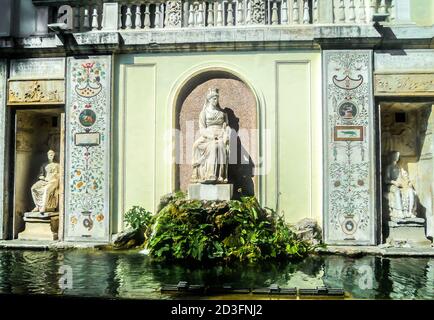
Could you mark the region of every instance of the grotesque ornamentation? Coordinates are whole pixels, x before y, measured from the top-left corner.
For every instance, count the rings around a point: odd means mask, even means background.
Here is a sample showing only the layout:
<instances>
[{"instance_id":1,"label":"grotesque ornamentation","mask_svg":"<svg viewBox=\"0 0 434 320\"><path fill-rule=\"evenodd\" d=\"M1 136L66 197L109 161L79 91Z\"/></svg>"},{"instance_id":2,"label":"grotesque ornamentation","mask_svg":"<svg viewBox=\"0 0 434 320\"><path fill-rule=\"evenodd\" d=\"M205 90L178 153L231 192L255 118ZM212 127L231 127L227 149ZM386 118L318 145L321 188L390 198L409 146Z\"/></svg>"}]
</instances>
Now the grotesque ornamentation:
<instances>
[{"instance_id":1,"label":"grotesque ornamentation","mask_svg":"<svg viewBox=\"0 0 434 320\"><path fill-rule=\"evenodd\" d=\"M206 100L202 110L199 116L199 124L200 136L193 145L193 171L191 179L192 183L228 183L227 173L228 169L229 147L230 128L228 125L228 117L225 111L221 109L218 102L219 96L218 89L210 88L206 96Z\"/></svg>"},{"instance_id":2,"label":"grotesque ornamentation","mask_svg":"<svg viewBox=\"0 0 434 320\"><path fill-rule=\"evenodd\" d=\"M252 0L252 24L264 24L265 20L265 2L261 0Z\"/></svg>"},{"instance_id":3,"label":"grotesque ornamentation","mask_svg":"<svg viewBox=\"0 0 434 320\"><path fill-rule=\"evenodd\" d=\"M57 209L59 196L59 182L60 174L59 163L54 162L55 153L53 150L49 150L47 154L48 158L48 163L42 166L40 171L39 180L31 188L32 197L36 207L31 211L36 212L45 212L54 211Z\"/></svg>"},{"instance_id":4,"label":"grotesque ornamentation","mask_svg":"<svg viewBox=\"0 0 434 320\"><path fill-rule=\"evenodd\" d=\"M413 185L406 170L398 165L400 153L396 151L392 151L390 154L390 160L391 162L386 168L384 181L386 186L385 190L388 201L389 210L391 218L403 219L408 218L416 218L416 193Z\"/></svg>"},{"instance_id":5,"label":"grotesque ornamentation","mask_svg":"<svg viewBox=\"0 0 434 320\"><path fill-rule=\"evenodd\" d=\"M181 6L181 1L170 1L166 2L166 19L165 26L168 27L172 27L174 28L181 27L181 11L182 7Z\"/></svg>"}]
</instances>

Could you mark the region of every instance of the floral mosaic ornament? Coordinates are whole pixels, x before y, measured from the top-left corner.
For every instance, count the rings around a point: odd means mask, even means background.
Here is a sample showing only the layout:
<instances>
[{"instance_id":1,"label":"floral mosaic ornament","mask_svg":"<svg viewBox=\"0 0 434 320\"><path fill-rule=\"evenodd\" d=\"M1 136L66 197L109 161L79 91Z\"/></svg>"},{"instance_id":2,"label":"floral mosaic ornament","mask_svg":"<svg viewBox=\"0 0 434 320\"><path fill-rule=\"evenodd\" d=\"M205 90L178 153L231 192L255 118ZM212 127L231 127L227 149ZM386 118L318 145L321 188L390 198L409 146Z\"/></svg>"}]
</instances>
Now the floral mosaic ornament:
<instances>
[{"instance_id":1,"label":"floral mosaic ornament","mask_svg":"<svg viewBox=\"0 0 434 320\"><path fill-rule=\"evenodd\" d=\"M67 121L66 139L67 143L66 152L66 165L67 171L65 187L66 214L65 239L77 241L96 241L107 242L109 238L109 186L110 142L108 138L110 134L110 81L111 56L100 56L84 59L68 58L68 98L66 107ZM98 143L86 143L86 135L99 135ZM80 142L75 138L81 136Z\"/></svg>"},{"instance_id":2,"label":"floral mosaic ornament","mask_svg":"<svg viewBox=\"0 0 434 320\"><path fill-rule=\"evenodd\" d=\"M325 176L325 207L324 218L325 240L327 244L372 245L376 243L375 216L375 183L373 123L372 65L372 51L357 51L343 50L341 51L324 51L325 80L326 116L326 133L325 142L326 157Z\"/></svg>"}]
</instances>

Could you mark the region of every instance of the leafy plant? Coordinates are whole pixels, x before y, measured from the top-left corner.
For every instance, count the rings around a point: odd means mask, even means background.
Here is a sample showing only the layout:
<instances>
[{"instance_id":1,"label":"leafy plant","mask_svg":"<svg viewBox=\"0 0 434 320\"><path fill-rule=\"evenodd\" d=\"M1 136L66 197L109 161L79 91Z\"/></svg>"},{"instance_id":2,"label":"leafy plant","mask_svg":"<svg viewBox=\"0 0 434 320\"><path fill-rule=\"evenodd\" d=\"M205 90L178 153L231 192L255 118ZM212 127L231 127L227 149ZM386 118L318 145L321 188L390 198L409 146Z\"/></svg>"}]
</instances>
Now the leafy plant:
<instances>
[{"instance_id":1,"label":"leafy plant","mask_svg":"<svg viewBox=\"0 0 434 320\"><path fill-rule=\"evenodd\" d=\"M129 226L134 229L138 230L139 229L146 229L150 227L152 219L152 213L143 208L139 206L133 206L132 208L125 213L124 220L127 224Z\"/></svg>"},{"instance_id":2,"label":"leafy plant","mask_svg":"<svg viewBox=\"0 0 434 320\"><path fill-rule=\"evenodd\" d=\"M164 200L164 206L153 219L152 224L146 233L149 235L145 244L152 256L160 260L227 261L235 260L252 262L270 259L302 258L314 248L308 243L297 238L297 236L279 215L271 209L262 208L255 197L243 197L239 200L225 201L207 201L187 200L183 194L178 194Z\"/></svg>"}]
</instances>

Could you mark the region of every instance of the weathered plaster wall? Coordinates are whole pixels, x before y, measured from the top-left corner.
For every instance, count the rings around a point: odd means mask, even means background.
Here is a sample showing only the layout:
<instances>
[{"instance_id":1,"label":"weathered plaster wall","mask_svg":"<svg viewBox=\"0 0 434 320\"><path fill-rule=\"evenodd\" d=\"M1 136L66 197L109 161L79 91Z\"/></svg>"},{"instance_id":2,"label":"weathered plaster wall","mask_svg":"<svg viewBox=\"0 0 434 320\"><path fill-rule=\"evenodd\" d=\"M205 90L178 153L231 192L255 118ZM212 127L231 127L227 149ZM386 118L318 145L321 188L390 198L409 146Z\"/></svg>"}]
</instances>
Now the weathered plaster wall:
<instances>
[{"instance_id":1,"label":"weathered plaster wall","mask_svg":"<svg viewBox=\"0 0 434 320\"><path fill-rule=\"evenodd\" d=\"M263 205L277 209L285 214L288 221L293 222L305 217L314 217L320 222L322 202L321 194L322 184L322 173L321 76L321 61L319 52L306 52L296 51L284 53L247 53L140 55L120 55L115 61L114 93L115 103L113 146L114 197L113 210L116 214L118 231L123 228L122 214L134 205L140 205L155 212L161 196L172 191L175 185L175 174L172 160L174 147L171 128L175 128L175 102L180 89L192 77L202 72L212 70L223 70L232 73L245 82L255 95L257 104L258 126L262 131L259 140L260 169L265 173L259 176L258 197Z\"/></svg>"}]
</instances>

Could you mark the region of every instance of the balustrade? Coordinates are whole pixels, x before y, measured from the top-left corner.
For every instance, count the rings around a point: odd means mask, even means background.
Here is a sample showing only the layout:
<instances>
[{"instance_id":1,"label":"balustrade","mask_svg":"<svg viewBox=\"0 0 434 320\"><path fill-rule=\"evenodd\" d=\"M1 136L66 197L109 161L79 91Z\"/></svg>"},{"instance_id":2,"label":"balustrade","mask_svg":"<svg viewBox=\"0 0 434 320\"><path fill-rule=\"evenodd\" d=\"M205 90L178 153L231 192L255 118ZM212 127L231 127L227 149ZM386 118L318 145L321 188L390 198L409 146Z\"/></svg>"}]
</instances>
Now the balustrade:
<instances>
[{"instance_id":1,"label":"balustrade","mask_svg":"<svg viewBox=\"0 0 434 320\"><path fill-rule=\"evenodd\" d=\"M333 0L325 2L318 0L136 0L111 1L117 6L119 12L116 16L112 14L110 21L115 21L118 30L133 31L148 29L228 27L236 27L258 25L272 25L341 24L372 24L374 14L388 15L389 22L395 21L396 14L395 10L396 6L395 0ZM105 0L89 1L90 5L71 6L63 5L57 8L57 22L65 22L73 31L95 31L105 29L102 23L105 12L104 3L108 4ZM321 15L322 10L325 3L333 6L333 16L330 21L324 20Z\"/></svg>"}]
</instances>

